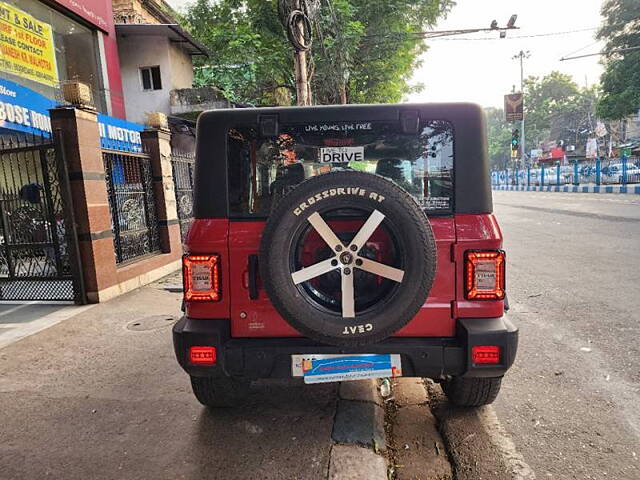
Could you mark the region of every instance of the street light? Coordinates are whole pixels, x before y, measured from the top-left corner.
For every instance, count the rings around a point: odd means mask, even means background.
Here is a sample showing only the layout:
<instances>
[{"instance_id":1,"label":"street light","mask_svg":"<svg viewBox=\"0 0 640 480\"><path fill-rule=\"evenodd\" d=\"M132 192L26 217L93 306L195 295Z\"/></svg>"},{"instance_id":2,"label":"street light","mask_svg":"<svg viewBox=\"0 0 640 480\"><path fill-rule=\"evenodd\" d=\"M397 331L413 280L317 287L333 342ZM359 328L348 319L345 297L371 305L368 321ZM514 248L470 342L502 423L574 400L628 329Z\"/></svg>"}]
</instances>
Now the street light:
<instances>
[{"instance_id":1,"label":"street light","mask_svg":"<svg viewBox=\"0 0 640 480\"><path fill-rule=\"evenodd\" d=\"M521 159L524 167L525 155L525 130L524 107L524 81L523 62L525 58L529 58L531 55L529 50L525 51L521 50L520 52L512 57L512 59L520 59L521 89L523 105L523 114L521 122L521 127L520 131L521 137L520 145L521 149ZM515 18L518 15L512 15L509 21L508 25L514 23L515 23Z\"/></svg>"}]
</instances>

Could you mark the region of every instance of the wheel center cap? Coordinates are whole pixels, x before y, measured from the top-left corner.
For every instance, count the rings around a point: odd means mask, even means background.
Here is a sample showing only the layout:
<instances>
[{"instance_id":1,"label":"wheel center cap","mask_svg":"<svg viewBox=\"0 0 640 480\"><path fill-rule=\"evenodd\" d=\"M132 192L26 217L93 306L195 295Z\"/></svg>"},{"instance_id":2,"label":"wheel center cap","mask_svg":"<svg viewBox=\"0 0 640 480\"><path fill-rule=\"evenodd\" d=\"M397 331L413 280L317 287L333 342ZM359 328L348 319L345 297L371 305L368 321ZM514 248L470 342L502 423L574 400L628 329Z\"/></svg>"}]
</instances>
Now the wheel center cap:
<instances>
[{"instance_id":1,"label":"wheel center cap","mask_svg":"<svg viewBox=\"0 0 640 480\"><path fill-rule=\"evenodd\" d=\"M353 260L353 256L352 254L348 252L344 252L339 257L342 264L347 265L351 264Z\"/></svg>"}]
</instances>

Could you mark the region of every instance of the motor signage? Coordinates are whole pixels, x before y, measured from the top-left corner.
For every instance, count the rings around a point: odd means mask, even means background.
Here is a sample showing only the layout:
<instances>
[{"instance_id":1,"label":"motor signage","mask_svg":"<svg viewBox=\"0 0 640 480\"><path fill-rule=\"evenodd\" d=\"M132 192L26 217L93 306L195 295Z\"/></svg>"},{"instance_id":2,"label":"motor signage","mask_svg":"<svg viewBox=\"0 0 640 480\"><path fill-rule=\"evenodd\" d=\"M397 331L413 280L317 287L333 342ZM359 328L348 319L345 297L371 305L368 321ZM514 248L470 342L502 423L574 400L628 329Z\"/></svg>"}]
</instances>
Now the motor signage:
<instances>
[{"instance_id":1,"label":"motor signage","mask_svg":"<svg viewBox=\"0 0 640 480\"><path fill-rule=\"evenodd\" d=\"M56 107L56 102L30 89L11 81L0 79L0 128L49 137L51 129L49 110ZM107 149L138 152L142 151L142 144L140 132L144 129L143 125L138 124L105 115L98 114L98 125L101 141L101 147Z\"/></svg>"}]
</instances>

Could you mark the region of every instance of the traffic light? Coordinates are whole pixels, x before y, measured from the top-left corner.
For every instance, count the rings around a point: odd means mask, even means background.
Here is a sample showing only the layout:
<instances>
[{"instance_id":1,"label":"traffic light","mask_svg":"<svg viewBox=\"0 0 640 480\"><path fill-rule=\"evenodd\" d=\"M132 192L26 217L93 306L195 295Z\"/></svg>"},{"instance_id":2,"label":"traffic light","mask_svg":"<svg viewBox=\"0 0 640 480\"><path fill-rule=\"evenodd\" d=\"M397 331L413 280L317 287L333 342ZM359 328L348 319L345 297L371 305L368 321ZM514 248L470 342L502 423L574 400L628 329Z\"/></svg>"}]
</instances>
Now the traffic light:
<instances>
[{"instance_id":1,"label":"traffic light","mask_svg":"<svg viewBox=\"0 0 640 480\"><path fill-rule=\"evenodd\" d=\"M519 149L520 135L519 129L515 129L512 131L511 148L513 151L517 151Z\"/></svg>"}]
</instances>

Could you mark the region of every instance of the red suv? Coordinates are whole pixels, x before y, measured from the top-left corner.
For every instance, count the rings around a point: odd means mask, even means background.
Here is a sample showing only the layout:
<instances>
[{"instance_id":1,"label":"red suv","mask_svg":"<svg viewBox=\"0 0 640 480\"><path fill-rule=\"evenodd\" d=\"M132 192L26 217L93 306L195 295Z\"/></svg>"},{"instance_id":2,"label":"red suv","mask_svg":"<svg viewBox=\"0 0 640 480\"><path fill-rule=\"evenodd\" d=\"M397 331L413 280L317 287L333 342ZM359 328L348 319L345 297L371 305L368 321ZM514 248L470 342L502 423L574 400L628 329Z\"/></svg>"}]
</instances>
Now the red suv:
<instances>
[{"instance_id":1,"label":"red suv","mask_svg":"<svg viewBox=\"0 0 640 480\"><path fill-rule=\"evenodd\" d=\"M401 376L427 377L441 383L448 398L457 405L474 406L491 403L498 393L503 375L514 361L519 333L506 317L505 264L501 231L493 214L484 119L482 109L472 104L407 104L218 110L203 113L198 120L194 199L195 219L187 236L183 264L185 316L173 328L174 348L179 363L190 376L196 398L205 405L213 407L236 405L248 394L250 382L258 378L301 377L307 383Z\"/></svg>"}]
</instances>

